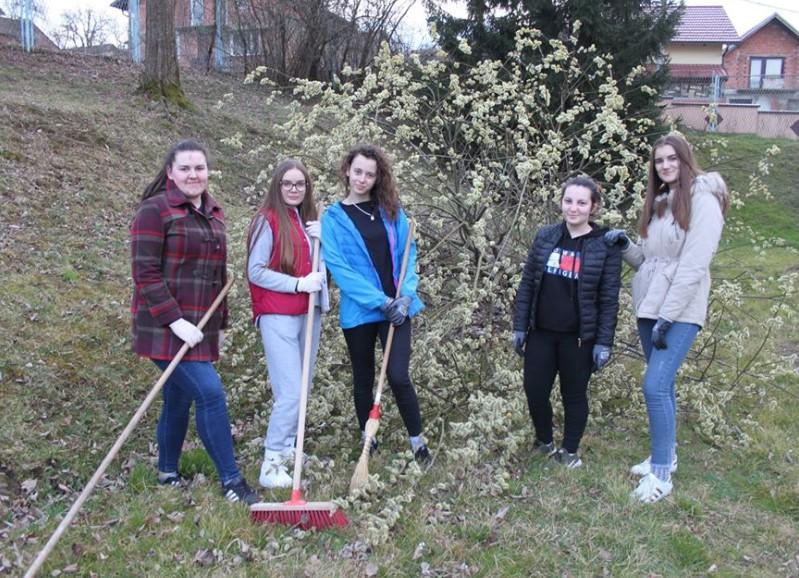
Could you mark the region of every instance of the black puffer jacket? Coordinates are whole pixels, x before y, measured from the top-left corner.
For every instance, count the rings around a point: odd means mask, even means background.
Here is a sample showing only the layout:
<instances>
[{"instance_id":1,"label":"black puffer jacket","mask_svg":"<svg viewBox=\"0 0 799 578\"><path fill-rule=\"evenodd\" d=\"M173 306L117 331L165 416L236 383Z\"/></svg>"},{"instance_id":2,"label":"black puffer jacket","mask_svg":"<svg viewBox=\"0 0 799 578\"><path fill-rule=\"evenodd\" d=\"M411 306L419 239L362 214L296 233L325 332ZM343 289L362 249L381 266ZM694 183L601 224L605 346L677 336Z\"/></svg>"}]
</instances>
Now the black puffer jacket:
<instances>
[{"instance_id":1,"label":"black puffer jacket","mask_svg":"<svg viewBox=\"0 0 799 578\"><path fill-rule=\"evenodd\" d=\"M585 237L582 245L581 270L578 282L579 338L609 346L613 345L619 305L618 299L621 282L621 253L617 247L607 247L602 238L606 230L592 224L593 231ZM513 326L513 331L525 331L536 328L535 318L541 281L548 258L564 234L568 234L564 222L542 228L537 234L529 252L516 298Z\"/></svg>"}]
</instances>

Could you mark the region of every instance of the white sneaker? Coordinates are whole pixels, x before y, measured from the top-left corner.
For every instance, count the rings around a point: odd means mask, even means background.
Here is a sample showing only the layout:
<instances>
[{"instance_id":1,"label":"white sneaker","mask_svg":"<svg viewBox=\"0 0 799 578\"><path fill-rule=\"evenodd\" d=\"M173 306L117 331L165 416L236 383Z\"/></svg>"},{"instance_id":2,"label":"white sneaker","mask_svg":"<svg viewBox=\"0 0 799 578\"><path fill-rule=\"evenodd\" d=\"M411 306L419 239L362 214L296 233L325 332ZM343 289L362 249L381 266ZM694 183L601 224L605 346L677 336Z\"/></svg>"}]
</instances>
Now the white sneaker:
<instances>
[{"instance_id":1,"label":"white sneaker","mask_svg":"<svg viewBox=\"0 0 799 578\"><path fill-rule=\"evenodd\" d=\"M631 467L629 471L633 475L642 477L651 473L651 454L643 461ZM670 469L670 473L676 473L678 464L676 452L673 459Z\"/></svg>"},{"instance_id":2,"label":"white sneaker","mask_svg":"<svg viewBox=\"0 0 799 578\"><path fill-rule=\"evenodd\" d=\"M661 480L651 473L643 477L640 481L637 488L632 492L632 497L644 503L652 504L659 501L672 493L673 488L673 484L670 480L666 481Z\"/></svg>"},{"instance_id":3,"label":"white sneaker","mask_svg":"<svg viewBox=\"0 0 799 578\"><path fill-rule=\"evenodd\" d=\"M287 488L292 486L293 481L291 476L287 472L286 466L280 453L276 452L267 451L260 471L259 483L262 487L269 488Z\"/></svg>"}]
</instances>

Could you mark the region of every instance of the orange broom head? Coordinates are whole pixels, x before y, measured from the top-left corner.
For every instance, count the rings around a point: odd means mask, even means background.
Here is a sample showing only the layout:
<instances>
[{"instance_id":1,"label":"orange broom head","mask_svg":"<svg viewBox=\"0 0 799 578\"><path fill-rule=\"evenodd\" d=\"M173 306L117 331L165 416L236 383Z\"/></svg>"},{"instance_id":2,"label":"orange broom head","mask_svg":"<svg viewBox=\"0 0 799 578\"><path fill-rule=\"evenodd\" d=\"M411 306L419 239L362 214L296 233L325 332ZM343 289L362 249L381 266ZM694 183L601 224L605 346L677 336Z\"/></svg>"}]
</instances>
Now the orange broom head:
<instances>
[{"instance_id":1,"label":"orange broom head","mask_svg":"<svg viewBox=\"0 0 799 578\"><path fill-rule=\"evenodd\" d=\"M253 523L280 524L307 530L312 528L321 529L347 526L349 521L343 511L331 502L309 502L300 506L296 505L265 503L255 503L250 508L250 516Z\"/></svg>"}]
</instances>

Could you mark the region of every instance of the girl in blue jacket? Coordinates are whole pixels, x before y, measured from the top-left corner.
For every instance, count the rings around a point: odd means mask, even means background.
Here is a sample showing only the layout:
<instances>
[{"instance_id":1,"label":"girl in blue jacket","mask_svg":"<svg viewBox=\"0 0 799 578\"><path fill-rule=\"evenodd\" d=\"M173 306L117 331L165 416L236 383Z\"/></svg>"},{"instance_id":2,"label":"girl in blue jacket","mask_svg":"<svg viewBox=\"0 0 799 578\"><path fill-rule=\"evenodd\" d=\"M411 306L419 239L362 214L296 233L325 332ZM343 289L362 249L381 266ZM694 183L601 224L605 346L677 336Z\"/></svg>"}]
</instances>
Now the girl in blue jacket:
<instances>
[{"instance_id":1,"label":"girl in blue jacket","mask_svg":"<svg viewBox=\"0 0 799 578\"><path fill-rule=\"evenodd\" d=\"M409 375L411 344L411 318L424 308L416 292L418 278L415 270L416 244L412 241L406 274L399 298L395 298L405 243L409 230L408 219L400 206L398 194L389 159L383 150L373 145L358 145L345 156L339 172L347 194L345 198L328 208L322 218L322 249L325 262L340 290L340 323L345 337L352 366L355 409L362 435L372 406L375 369L375 345L378 337L384 347L390 323L396 326L387 369L388 380L409 436L412 450L417 461L430 462L431 456L422 436L422 423L417 396ZM375 439L372 450L378 447Z\"/></svg>"}]
</instances>

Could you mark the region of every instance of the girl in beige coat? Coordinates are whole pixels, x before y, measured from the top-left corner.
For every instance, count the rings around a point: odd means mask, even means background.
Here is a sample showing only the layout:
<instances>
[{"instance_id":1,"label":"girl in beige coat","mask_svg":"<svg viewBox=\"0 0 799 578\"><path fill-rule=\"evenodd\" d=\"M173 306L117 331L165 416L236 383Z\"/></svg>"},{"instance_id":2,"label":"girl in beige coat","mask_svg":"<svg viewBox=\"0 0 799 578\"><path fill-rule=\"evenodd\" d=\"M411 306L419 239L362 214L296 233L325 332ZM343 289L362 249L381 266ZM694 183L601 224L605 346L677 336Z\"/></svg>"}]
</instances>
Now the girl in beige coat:
<instances>
[{"instance_id":1,"label":"girl in beige coat","mask_svg":"<svg viewBox=\"0 0 799 578\"><path fill-rule=\"evenodd\" d=\"M650 425L651 453L647 459L631 468L631 473L642 477L632 496L646 503L655 503L672 492L671 474L677 469L676 446L676 375L706 317L710 287L710 265L719 242L729 201L726 185L718 173L701 173L687 141L680 135L668 134L654 144L650 160L647 194L639 223L639 243L631 243L623 230L612 230L605 235L606 243L622 245L622 258L636 271L632 284L633 300L641 343L647 362L643 385Z\"/></svg>"}]
</instances>

